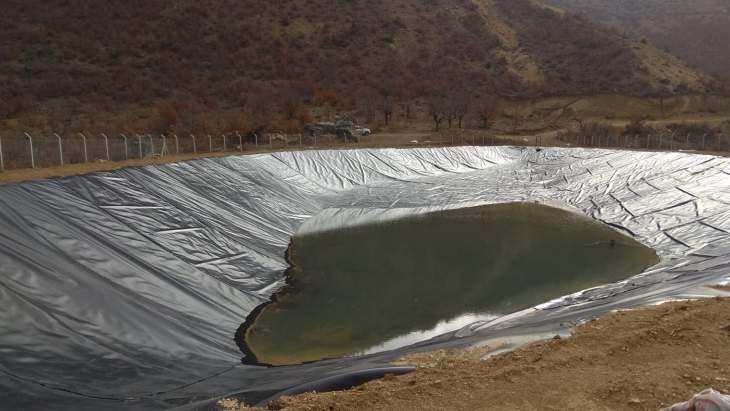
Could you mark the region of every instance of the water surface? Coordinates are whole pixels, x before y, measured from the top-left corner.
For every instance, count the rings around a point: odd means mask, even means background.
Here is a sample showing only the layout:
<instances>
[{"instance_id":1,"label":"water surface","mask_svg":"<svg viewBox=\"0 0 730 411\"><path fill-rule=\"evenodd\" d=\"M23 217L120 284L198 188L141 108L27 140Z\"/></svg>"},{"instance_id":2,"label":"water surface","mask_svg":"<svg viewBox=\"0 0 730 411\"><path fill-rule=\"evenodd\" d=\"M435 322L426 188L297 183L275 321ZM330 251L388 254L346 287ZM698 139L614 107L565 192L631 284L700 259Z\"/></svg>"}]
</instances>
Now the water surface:
<instances>
[{"instance_id":1,"label":"water surface","mask_svg":"<svg viewBox=\"0 0 730 411\"><path fill-rule=\"evenodd\" d=\"M264 307L245 332L245 344L259 362L271 364L288 364L392 348L445 331L449 323L456 329L467 318L505 314L530 307L575 291L628 278L659 262L655 252L627 236L582 215L537 204L513 203L439 212L393 221L294 237L289 256L292 266L289 271L290 285L278 294L275 302Z\"/></svg>"}]
</instances>

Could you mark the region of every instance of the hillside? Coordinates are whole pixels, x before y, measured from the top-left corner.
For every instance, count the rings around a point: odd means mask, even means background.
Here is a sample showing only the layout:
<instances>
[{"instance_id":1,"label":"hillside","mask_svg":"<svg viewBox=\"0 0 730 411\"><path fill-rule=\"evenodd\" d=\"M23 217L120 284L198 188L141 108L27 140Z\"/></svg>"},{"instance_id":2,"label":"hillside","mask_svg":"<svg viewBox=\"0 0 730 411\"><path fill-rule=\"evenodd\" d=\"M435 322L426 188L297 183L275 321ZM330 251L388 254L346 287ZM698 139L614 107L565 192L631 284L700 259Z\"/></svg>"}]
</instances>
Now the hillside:
<instances>
[{"instance_id":1,"label":"hillside","mask_svg":"<svg viewBox=\"0 0 730 411\"><path fill-rule=\"evenodd\" d=\"M596 21L632 35L639 39L644 38L659 47L673 53L699 68L720 77L730 78L730 3L726 0L614 0L610 1L600 0L546 0L547 3L575 12L585 14Z\"/></svg>"},{"instance_id":2,"label":"hillside","mask_svg":"<svg viewBox=\"0 0 730 411\"><path fill-rule=\"evenodd\" d=\"M458 101L496 95L513 98L567 95L615 94L642 95L700 92L714 86L712 80L664 53L577 17L549 9L530 0L293 0L285 1L235 0L179 1L107 0L102 7L90 0L7 0L0 21L0 119L13 128L32 127L66 131L110 125L106 118L114 113L119 129L184 127L183 131L262 128L276 121L279 128L309 119L302 106L330 107L332 114L343 110L392 111L395 103L429 99L433 109L466 107Z\"/></svg>"}]
</instances>

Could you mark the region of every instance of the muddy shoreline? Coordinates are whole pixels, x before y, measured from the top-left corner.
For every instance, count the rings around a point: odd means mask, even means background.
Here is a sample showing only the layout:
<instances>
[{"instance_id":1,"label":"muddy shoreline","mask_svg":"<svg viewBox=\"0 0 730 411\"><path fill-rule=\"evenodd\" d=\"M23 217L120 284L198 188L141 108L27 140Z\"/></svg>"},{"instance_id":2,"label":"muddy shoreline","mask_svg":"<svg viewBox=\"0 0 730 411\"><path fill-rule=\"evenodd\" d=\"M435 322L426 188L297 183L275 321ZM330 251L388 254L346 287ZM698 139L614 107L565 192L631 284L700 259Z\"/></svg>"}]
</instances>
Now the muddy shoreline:
<instances>
[{"instance_id":1,"label":"muddy shoreline","mask_svg":"<svg viewBox=\"0 0 730 411\"><path fill-rule=\"evenodd\" d=\"M280 301L280 298L292 290L295 285L293 274L295 267L293 260L294 248L294 239L292 238L287 248L285 255L285 259L289 265L284 274L284 279L285 285L272 295L269 301L258 306L246 317L246 319L237 330L235 334L234 339L239 349L244 355L240 361L246 365L262 366L272 368L280 366L259 361L255 352L249 345L246 338L249 331L255 324L257 320L266 308Z\"/></svg>"}]
</instances>

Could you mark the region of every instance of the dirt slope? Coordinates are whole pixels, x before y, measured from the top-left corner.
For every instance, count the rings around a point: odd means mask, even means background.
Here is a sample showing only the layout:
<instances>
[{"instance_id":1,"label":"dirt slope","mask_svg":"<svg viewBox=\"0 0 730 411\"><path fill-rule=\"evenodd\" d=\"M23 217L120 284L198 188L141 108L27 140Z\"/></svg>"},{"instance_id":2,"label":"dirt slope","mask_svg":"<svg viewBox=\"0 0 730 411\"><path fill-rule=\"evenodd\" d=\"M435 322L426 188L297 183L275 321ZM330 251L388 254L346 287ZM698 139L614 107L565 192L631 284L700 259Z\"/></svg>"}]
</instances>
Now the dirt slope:
<instances>
[{"instance_id":1,"label":"dirt slope","mask_svg":"<svg viewBox=\"0 0 730 411\"><path fill-rule=\"evenodd\" d=\"M571 410L593 409L600 410L635 409L655 410L689 398L709 386L730 394L730 299L718 299L673 303L635 311L614 313L579 327L573 337L533 345L480 362L468 355L425 354L406 360L420 364L421 368L412 374L375 381L346 392L305 395L283 399L271 408L288 410L377 409L411 410L420 409L495 409L528 410L542 409Z\"/></svg>"}]
</instances>

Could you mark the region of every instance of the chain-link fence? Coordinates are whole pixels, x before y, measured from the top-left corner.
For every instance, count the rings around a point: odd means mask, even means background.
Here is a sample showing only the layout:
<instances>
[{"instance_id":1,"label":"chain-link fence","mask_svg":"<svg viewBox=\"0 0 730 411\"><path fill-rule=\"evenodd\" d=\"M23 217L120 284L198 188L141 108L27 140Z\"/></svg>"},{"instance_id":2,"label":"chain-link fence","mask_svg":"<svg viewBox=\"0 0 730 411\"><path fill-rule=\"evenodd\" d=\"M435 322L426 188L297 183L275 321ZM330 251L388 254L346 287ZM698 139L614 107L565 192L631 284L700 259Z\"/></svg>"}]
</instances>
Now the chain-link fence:
<instances>
[{"instance_id":1,"label":"chain-link fence","mask_svg":"<svg viewBox=\"0 0 730 411\"><path fill-rule=\"evenodd\" d=\"M637 149L667 151L703 151L720 152L730 150L730 136L718 133L714 135L704 134L686 134L670 133L666 134L656 133L658 134L610 135L562 135L558 137L558 141L571 146Z\"/></svg>"},{"instance_id":2,"label":"chain-link fence","mask_svg":"<svg viewBox=\"0 0 730 411\"><path fill-rule=\"evenodd\" d=\"M162 158L173 155L203 155L208 153L243 152L253 150L269 150L350 147L366 147L375 146L366 138L341 138L330 135L287 135L276 134L243 136L239 134L213 135L157 135L143 134L110 136L103 134L96 136L81 134L66 136L56 134L39 136L24 133L15 137L0 136L0 171L15 169L52 167L82 163ZM475 145L479 146L500 145L616 148L650 150L722 151L730 151L730 136L722 134L662 134L610 135L562 134L552 138L541 136L521 136L507 137L484 133L467 135L445 133L438 141L385 143L386 146L441 145Z\"/></svg>"},{"instance_id":3,"label":"chain-link fence","mask_svg":"<svg viewBox=\"0 0 730 411\"><path fill-rule=\"evenodd\" d=\"M137 159L156 158L180 154L191 154L236 151L242 151L245 145L243 137L238 135L212 136L188 136L180 137L176 135L124 135L110 136L103 134L96 136L81 134L70 136L61 136L57 134L40 136L24 133L23 135L11 137L0 136L0 171L27 168L41 168L93 162L122 161Z\"/></svg>"}]
</instances>

